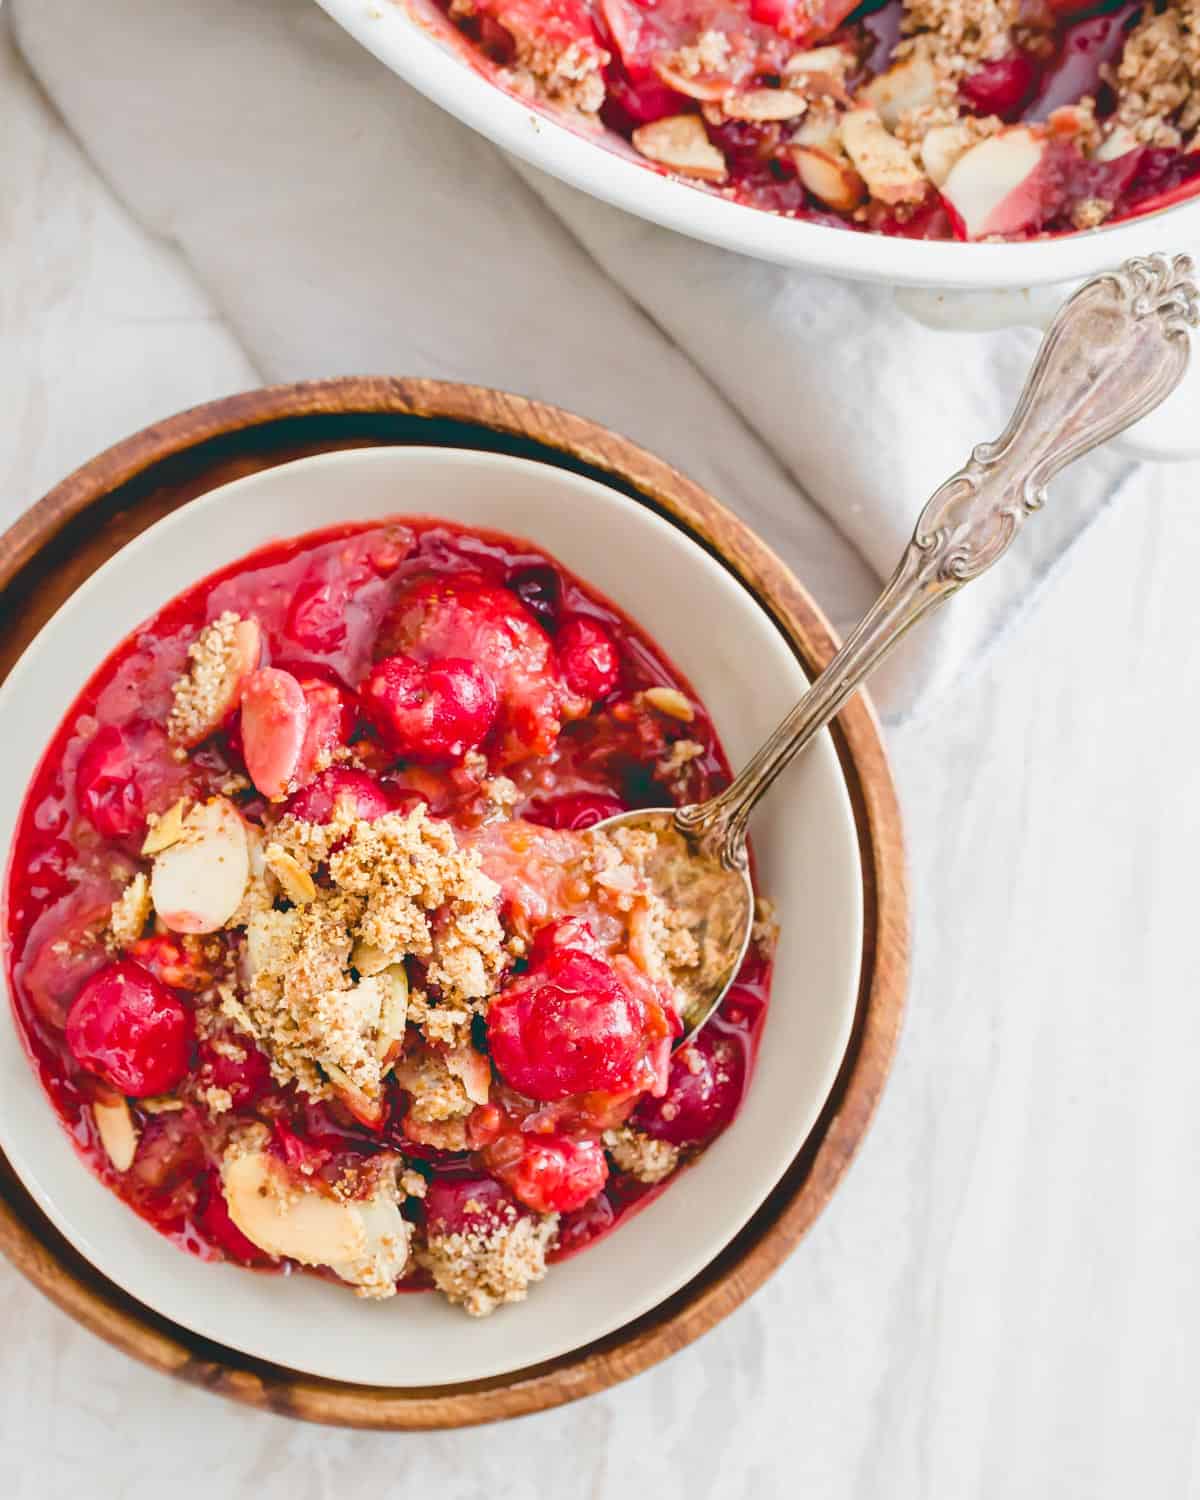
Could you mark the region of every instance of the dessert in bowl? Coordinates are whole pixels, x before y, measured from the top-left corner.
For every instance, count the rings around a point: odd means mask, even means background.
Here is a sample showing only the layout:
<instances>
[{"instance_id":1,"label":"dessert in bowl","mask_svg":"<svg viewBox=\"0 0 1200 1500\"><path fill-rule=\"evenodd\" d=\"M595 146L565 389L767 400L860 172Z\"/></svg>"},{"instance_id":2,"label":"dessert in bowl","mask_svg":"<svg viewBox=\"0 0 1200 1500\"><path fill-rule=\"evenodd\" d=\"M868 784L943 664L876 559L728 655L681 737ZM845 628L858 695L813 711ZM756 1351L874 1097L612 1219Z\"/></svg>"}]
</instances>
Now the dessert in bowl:
<instances>
[{"instance_id":1,"label":"dessert in bowl","mask_svg":"<svg viewBox=\"0 0 1200 1500\"><path fill-rule=\"evenodd\" d=\"M125 628L153 616L73 705L86 670L67 686L68 720L42 766L10 874L17 1003L55 1098L92 1162L144 1215L210 1260L183 1256L102 1189L104 1212L64 1226L104 1271L193 1328L204 1298L203 1331L277 1361L353 1379L432 1383L525 1364L630 1318L711 1256L794 1153L833 1077L852 1015L859 903L844 794L819 755L795 782L843 903L827 936L810 933L813 994L801 1019L800 1105L753 1127L758 1081L732 1114L762 1015L763 961L703 1050L671 1055L670 967L688 956L672 949L669 918L639 901L635 852L606 847L581 826L616 797L691 795L727 772L705 702L733 688L719 639L703 648L606 535L615 518L654 568L668 561L717 605L731 580L672 528L585 481L506 459L394 450L311 461L244 481L185 510L112 561L46 634L147 547L164 560L219 505L237 532L201 549L221 575L196 587L198 553L189 549L130 611ZM520 1294L548 1259L555 1263L524 1304L480 1326L431 1297L350 1299L345 1282L373 1294L430 1282L477 1313ZM348 513L347 481L358 524L237 559L277 534ZM365 1328L372 1322L439 1345L414 1371ZM60 1192L9 1133L5 1149L62 1225ZM339 1280L252 1274L217 1260L331 1265ZM50 914L65 896L94 911L88 938L74 945ZM192 1305L114 1258L123 1242L191 1293ZM726 602L743 630L773 632L735 585ZM414 496L439 522L391 520ZM754 1163L739 1174L727 1150L739 1131ZM17 887L30 869L41 893L36 913ZM97 1207L77 1160L69 1188ZM499 522L538 541L517 546L496 536ZM778 851L763 850L764 874L775 893ZM299 1221L326 1249L289 1240ZM51 940L24 952L38 920ZM796 904L791 870L782 870L783 900ZM314 1352L314 1321L333 1340ZM508 1321L502 1343L484 1332Z\"/></svg>"},{"instance_id":2,"label":"dessert in bowl","mask_svg":"<svg viewBox=\"0 0 1200 1500\"><path fill-rule=\"evenodd\" d=\"M1185 4L1018 5L996 0L947 7L935 2L804 6L740 0L722 6L623 0L464 0L441 8L431 0L319 0L354 37L422 91L499 144L563 180L654 221L755 257L895 285L962 291L1020 289L1092 274L1166 236L1187 242L1197 226L1193 13Z\"/></svg>"}]
</instances>

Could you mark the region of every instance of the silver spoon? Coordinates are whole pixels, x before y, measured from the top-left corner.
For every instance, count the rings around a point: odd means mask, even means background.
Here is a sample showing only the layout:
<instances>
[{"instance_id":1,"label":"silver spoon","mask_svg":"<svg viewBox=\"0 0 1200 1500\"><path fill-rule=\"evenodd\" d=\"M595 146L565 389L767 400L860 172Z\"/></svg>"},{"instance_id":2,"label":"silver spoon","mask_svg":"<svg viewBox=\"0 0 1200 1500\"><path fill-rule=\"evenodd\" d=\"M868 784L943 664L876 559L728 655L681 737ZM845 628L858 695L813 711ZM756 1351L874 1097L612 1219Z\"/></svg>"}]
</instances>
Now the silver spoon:
<instances>
[{"instance_id":1,"label":"silver spoon","mask_svg":"<svg viewBox=\"0 0 1200 1500\"><path fill-rule=\"evenodd\" d=\"M726 789L704 803L621 814L596 825L601 831L637 827L659 835L648 869L653 885L697 939L700 962L675 974L685 1029L680 1045L705 1024L737 973L750 941L755 912L746 846L748 816L787 765L826 726L874 668L916 622L1005 554L1027 516L1043 507L1048 480L1074 460L1127 428L1160 404L1182 379L1189 357L1189 327L1200 326L1200 308L1189 257L1154 255L1127 261L1120 270L1089 280L1064 304L1048 330L1013 416L1001 438L975 448L968 463L938 489L921 512L911 541L881 595L795 708Z\"/></svg>"}]
</instances>

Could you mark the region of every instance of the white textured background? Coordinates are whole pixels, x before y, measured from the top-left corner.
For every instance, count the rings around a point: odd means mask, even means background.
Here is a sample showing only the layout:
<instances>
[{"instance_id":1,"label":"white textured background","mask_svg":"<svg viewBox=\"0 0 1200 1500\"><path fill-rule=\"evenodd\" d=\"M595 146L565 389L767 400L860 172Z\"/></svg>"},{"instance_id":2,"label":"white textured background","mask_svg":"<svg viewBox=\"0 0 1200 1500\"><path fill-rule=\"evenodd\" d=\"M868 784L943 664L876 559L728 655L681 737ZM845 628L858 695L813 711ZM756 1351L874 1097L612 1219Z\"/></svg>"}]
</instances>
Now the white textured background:
<instances>
[{"instance_id":1,"label":"white textured background","mask_svg":"<svg viewBox=\"0 0 1200 1500\"><path fill-rule=\"evenodd\" d=\"M1200 1388L1200 967L1197 902L1200 496L1195 468L1162 471L1150 497L1103 514L1046 593L985 661L890 738L911 838L916 953L910 1012L893 1080L860 1160L801 1251L747 1307L694 1347L628 1385L574 1407L501 1427L441 1436L368 1436L305 1427L240 1409L148 1373L79 1330L0 1263L0 1496L17 1500L330 1500L341 1495L503 1500L764 1500L805 1495L861 1500L1063 1497L1097 1500L1200 1495L1196 1389ZM257 375L167 247L144 236L107 193L0 34L0 524L103 444L187 402L254 383Z\"/></svg>"}]
</instances>

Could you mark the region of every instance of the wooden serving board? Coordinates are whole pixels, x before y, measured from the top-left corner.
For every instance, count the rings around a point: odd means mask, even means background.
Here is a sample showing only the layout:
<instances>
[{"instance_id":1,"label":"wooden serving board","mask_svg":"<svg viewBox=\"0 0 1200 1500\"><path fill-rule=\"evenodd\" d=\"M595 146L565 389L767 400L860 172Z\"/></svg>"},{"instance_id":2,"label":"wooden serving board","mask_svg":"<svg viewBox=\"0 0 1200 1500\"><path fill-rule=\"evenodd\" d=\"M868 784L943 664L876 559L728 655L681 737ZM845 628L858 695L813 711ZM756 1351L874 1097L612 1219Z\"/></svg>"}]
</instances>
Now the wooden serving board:
<instances>
[{"instance_id":1,"label":"wooden serving board","mask_svg":"<svg viewBox=\"0 0 1200 1500\"><path fill-rule=\"evenodd\" d=\"M897 801L877 724L868 703L859 695L842 711L833 732L855 812L864 873L865 935L858 1013L847 1055L829 1100L808 1141L762 1208L717 1259L671 1299L603 1340L547 1363L493 1379L447 1387L370 1388L328 1381L263 1363L198 1337L151 1312L96 1272L48 1223L0 1156L0 1250L54 1303L108 1342L157 1369L246 1403L312 1421L387 1430L450 1428L532 1413L602 1390L645 1369L693 1341L741 1304L795 1248L838 1184L867 1129L893 1058L907 981L907 892ZM788 569L730 511L661 460L608 430L559 409L488 389L416 379L349 378L259 390L193 409L136 434L77 470L29 510L0 540L0 679L59 605L110 555L153 522L189 500L244 474L317 452L377 444L433 444L499 451L569 468L615 488L684 529L741 580L775 620L810 673L820 669L836 647L828 624Z\"/></svg>"}]
</instances>

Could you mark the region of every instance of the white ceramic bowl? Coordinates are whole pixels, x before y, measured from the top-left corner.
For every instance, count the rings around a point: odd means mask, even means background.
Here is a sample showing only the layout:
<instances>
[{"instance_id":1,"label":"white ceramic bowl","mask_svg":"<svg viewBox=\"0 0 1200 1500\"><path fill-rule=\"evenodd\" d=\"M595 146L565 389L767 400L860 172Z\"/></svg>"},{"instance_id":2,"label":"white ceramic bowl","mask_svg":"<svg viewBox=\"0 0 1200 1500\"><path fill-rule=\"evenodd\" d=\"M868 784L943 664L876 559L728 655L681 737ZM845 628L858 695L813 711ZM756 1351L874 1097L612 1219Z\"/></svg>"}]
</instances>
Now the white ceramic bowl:
<instances>
[{"instance_id":1,"label":"white ceramic bowl","mask_svg":"<svg viewBox=\"0 0 1200 1500\"><path fill-rule=\"evenodd\" d=\"M408 83L498 145L576 188L679 232L762 259L834 275L897 286L990 291L1072 281L1113 267L1125 258L1155 249L1179 250L1200 242L1200 197L1140 218L1094 231L1030 243L972 244L926 242L864 234L786 219L732 202L661 175L643 164L614 132L596 137L576 132L497 88L439 35L438 21L425 0L317 0L329 15Z\"/></svg>"},{"instance_id":2,"label":"white ceramic bowl","mask_svg":"<svg viewBox=\"0 0 1200 1500\"><path fill-rule=\"evenodd\" d=\"M735 1124L654 1204L601 1243L553 1271L524 1304L475 1322L433 1296L405 1296L374 1305L312 1277L274 1278L192 1259L157 1234L96 1180L71 1147L24 1053L10 1014L0 1020L0 1146L42 1209L92 1264L146 1305L192 1331L273 1363L337 1380L392 1386L443 1384L489 1377L548 1359L603 1336L662 1301L700 1271L746 1222L791 1162L818 1117L843 1057L854 1017L862 943L862 879L852 811L832 743L826 734L778 783L753 826L763 885L777 904L783 928L771 1008L754 1085ZM78 690L107 653L178 591L263 543L345 520L409 513L436 514L530 538L619 604L667 650L706 702L736 766L801 694L806 681L782 635L743 587L679 529L608 488L551 466L459 449L387 448L338 452L277 467L220 488L175 512L114 555L50 621L0 688L0 724L22 730L0 734L0 847L9 848L24 792L42 752Z\"/></svg>"}]
</instances>

